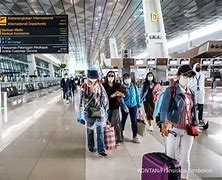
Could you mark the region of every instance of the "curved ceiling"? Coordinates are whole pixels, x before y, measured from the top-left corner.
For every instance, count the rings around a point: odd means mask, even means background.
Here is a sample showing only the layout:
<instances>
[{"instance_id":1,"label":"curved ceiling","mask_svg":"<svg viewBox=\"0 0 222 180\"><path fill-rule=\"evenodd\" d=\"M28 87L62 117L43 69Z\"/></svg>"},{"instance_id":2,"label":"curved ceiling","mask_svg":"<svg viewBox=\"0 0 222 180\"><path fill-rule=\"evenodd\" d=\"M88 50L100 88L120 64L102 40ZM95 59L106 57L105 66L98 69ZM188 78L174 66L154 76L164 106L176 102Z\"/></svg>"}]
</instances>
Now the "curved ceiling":
<instances>
[{"instance_id":1,"label":"curved ceiling","mask_svg":"<svg viewBox=\"0 0 222 180\"><path fill-rule=\"evenodd\" d=\"M0 14L7 15L43 15L66 14L69 16L69 41L70 51L74 56L76 61L85 62L89 62L97 58L100 52L104 52L108 58L109 56L109 46L108 39L112 37L116 37L119 52L121 48L132 49L132 54L136 55L145 49L145 32L142 3L142 0L0 0ZM163 12L163 16L167 37L168 38L173 38L185 32L189 29L194 29L205 25L221 18L222 10L222 0L161 0L161 4Z\"/></svg>"}]
</instances>

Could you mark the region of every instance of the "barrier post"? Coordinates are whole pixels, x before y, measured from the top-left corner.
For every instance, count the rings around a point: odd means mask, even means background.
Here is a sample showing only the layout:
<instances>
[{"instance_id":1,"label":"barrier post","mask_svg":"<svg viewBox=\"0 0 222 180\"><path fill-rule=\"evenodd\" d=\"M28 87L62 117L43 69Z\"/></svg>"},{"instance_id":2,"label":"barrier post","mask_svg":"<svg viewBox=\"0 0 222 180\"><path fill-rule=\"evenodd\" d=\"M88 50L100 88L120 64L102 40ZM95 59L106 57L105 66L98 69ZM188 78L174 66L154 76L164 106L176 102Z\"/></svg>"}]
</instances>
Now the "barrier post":
<instances>
[{"instance_id":1,"label":"barrier post","mask_svg":"<svg viewBox=\"0 0 222 180\"><path fill-rule=\"evenodd\" d=\"M8 114L7 109L7 100L8 96L7 98L7 92L3 92L3 97L4 107L3 105L4 111L4 120L7 124L8 120L7 116L8 118L7 114L8 116L7 112Z\"/></svg>"}]
</instances>

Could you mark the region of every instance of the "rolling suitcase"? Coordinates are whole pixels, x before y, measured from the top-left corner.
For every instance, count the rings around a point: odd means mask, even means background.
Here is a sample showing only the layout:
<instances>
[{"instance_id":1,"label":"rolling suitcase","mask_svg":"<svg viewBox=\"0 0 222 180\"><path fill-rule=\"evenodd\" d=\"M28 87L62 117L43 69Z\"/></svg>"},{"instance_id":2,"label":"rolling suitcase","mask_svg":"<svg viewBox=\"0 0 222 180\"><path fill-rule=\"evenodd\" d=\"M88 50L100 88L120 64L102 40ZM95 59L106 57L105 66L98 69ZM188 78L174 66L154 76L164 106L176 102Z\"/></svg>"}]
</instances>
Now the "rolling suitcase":
<instances>
[{"instance_id":1,"label":"rolling suitcase","mask_svg":"<svg viewBox=\"0 0 222 180\"><path fill-rule=\"evenodd\" d=\"M144 155L143 157L142 164L142 171L141 180L180 180L181 178L181 167L179 163L179 161L168 156L164 153L156 152L152 152L154 153L149 153Z\"/></svg>"}]
</instances>

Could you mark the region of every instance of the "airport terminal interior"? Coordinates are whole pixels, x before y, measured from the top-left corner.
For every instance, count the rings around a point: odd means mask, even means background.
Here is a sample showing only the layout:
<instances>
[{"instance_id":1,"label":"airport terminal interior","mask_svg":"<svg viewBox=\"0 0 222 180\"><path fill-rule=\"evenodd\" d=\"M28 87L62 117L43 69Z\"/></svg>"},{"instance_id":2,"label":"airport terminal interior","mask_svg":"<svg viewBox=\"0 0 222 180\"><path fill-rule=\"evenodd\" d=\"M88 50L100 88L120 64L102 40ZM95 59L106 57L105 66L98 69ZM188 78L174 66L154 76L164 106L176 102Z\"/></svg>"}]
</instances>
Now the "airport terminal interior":
<instances>
[{"instance_id":1,"label":"airport terminal interior","mask_svg":"<svg viewBox=\"0 0 222 180\"><path fill-rule=\"evenodd\" d=\"M0 0L0 180L181 180L222 180L222 0Z\"/></svg>"}]
</instances>

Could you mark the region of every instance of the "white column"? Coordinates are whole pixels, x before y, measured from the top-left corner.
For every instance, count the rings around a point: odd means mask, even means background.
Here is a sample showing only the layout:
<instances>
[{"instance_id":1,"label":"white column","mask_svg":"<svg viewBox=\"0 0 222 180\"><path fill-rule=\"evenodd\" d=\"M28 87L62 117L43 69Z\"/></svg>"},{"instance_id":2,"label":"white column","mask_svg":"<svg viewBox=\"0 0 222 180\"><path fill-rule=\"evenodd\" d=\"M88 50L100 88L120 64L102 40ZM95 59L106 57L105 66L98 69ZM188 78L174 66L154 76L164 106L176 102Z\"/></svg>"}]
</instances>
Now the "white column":
<instances>
[{"instance_id":1,"label":"white column","mask_svg":"<svg viewBox=\"0 0 222 180\"><path fill-rule=\"evenodd\" d=\"M190 30L188 30L188 35L187 33L188 37L187 48L187 50L189 50L191 49L191 45L190 34Z\"/></svg>"},{"instance_id":2,"label":"white column","mask_svg":"<svg viewBox=\"0 0 222 180\"><path fill-rule=\"evenodd\" d=\"M110 58L118 58L118 52L117 48L116 39L115 38L111 38L109 39L110 53Z\"/></svg>"},{"instance_id":3,"label":"white column","mask_svg":"<svg viewBox=\"0 0 222 180\"><path fill-rule=\"evenodd\" d=\"M105 62L105 54L104 53L100 53L100 64L104 64Z\"/></svg>"},{"instance_id":4,"label":"white column","mask_svg":"<svg viewBox=\"0 0 222 180\"><path fill-rule=\"evenodd\" d=\"M147 45L148 57L157 58L167 58L168 56L168 52L166 36L163 19L161 7L160 0L143 0L144 19L145 25L146 41Z\"/></svg>"},{"instance_id":5,"label":"white column","mask_svg":"<svg viewBox=\"0 0 222 180\"><path fill-rule=\"evenodd\" d=\"M53 64L51 63L49 63L49 67L50 75L51 78L55 77Z\"/></svg>"},{"instance_id":6,"label":"white column","mask_svg":"<svg viewBox=\"0 0 222 180\"><path fill-rule=\"evenodd\" d=\"M36 66L35 57L32 53L31 55L28 55L27 57L29 65L29 75L37 75L37 70Z\"/></svg>"}]
</instances>

